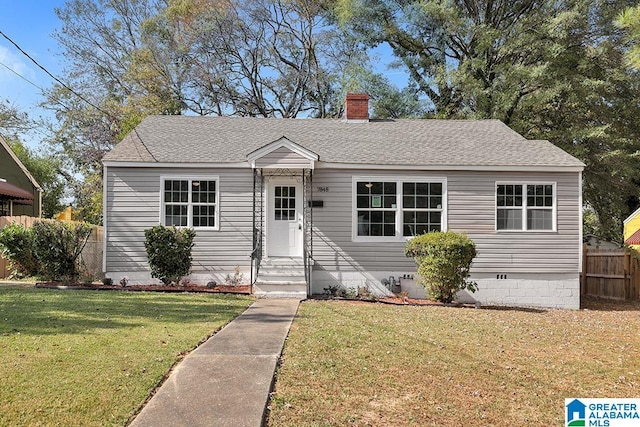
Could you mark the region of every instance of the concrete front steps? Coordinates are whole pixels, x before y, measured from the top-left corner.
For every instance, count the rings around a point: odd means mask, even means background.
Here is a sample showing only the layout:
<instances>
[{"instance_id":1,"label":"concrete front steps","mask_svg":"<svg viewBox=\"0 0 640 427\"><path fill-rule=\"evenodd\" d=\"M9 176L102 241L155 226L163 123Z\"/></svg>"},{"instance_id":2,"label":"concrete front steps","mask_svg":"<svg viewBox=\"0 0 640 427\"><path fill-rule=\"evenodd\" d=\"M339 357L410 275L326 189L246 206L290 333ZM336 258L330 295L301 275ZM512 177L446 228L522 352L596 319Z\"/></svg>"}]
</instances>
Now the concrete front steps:
<instances>
[{"instance_id":1,"label":"concrete front steps","mask_svg":"<svg viewBox=\"0 0 640 427\"><path fill-rule=\"evenodd\" d=\"M254 285L254 295L259 297L278 298L294 298L303 299L307 297L307 284L305 278L304 264L302 258L282 257L272 257L262 259L257 279Z\"/></svg>"}]
</instances>

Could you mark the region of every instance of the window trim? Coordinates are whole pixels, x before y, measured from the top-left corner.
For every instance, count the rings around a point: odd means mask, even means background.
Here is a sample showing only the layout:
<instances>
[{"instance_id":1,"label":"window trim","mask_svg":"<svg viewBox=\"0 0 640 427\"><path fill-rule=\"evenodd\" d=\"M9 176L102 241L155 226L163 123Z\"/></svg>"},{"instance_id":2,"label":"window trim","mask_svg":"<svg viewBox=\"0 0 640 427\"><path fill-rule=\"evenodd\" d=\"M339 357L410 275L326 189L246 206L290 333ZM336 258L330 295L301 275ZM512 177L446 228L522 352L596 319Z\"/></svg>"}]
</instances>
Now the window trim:
<instances>
[{"instance_id":1,"label":"window trim","mask_svg":"<svg viewBox=\"0 0 640 427\"><path fill-rule=\"evenodd\" d=\"M351 204L352 228L352 242L406 242L415 236L403 236L403 222L402 213L404 212L402 183L441 183L442 185L441 231L447 231L448 192L447 185L447 178L440 176L400 176L396 175L382 176L357 175L352 177L352 199ZM377 182L396 182L396 196L397 196L395 212L395 236L358 236L357 232L358 228L357 205L357 183L362 181Z\"/></svg>"},{"instance_id":2,"label":"window trim","mask_svg":"<svg viewBox=\"0 0 640 427\"><path fill-rule=\"evenodd\" d=\"M515 180L513 181L496 181L494 187L494 230L498 233L557 233L557 182L553 181L531 181ZM552 185L552 209L541 208L543 209L552 211L552 229L527 229L527 213L529 208L527 204L527 195L526 186L531 185ZM518 185L523 186L523 205L520 209L522 213L522 229L498 229L498 207L497 203L498 195L498 185ZM513 207L512 207L507 209L518 209ZM531 209L535 209L537 207L531 207Z\"/></svg>"},{"instance_id":3,"label":"window trim","mask_svg":"<svg viewBox=\"0 0 640 427\"><path fill-rule=\"evenodd\" d=\"M191 228L200 231L220 231L220 179L218 175L202 175L164 175L160 176L160 196L159 223L166 227L165 220L165 181L182 180L188 180L188 185L187 220L187 226L175 226L178 228ZM214 227L206 226L193 227L193 208L194 204L192 200L191 182L195 180L198 181L216 181L215 208L215 217L216 219ZM196 205L202 205L202 203L196 203Z\"/></svg>"}]
</instances>

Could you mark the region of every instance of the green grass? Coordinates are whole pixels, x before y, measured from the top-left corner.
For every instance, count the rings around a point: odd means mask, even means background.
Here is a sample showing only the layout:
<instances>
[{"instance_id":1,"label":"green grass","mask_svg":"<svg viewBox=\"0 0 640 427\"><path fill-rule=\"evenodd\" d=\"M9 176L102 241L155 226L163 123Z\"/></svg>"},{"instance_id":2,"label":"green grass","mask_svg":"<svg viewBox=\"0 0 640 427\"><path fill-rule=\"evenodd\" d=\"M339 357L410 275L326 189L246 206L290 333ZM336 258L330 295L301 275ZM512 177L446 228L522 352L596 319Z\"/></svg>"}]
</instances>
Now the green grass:
<instances>
[{"instance_id":1,"label":"green grass","mask_svg":"<svg viewBox=\"0 0 640 427\"><path fill-rule=\"evenodd\" d=\"M131 292L41 290L32 288L2 286L0 290L0 425L122 426L136 412L152 390L180 357L243 311L251 302L251 298L202 294L170 294Z\"/></svg>"},{"instance_id":2,"label":"green grass","mask_svg":"<svg viewBox=\"0 0 640 427\"><path fill-rule=\"evenodd\" d=\"M638 397L640 391L640 305L600 306L581 311L559 310L546 311L473 309L430 306L415 307L333 301L307 301L302 303L287 339L271 405L269 426L355 426L562 425L564 421L564 397Z\"/></svg>"}]
</instances>

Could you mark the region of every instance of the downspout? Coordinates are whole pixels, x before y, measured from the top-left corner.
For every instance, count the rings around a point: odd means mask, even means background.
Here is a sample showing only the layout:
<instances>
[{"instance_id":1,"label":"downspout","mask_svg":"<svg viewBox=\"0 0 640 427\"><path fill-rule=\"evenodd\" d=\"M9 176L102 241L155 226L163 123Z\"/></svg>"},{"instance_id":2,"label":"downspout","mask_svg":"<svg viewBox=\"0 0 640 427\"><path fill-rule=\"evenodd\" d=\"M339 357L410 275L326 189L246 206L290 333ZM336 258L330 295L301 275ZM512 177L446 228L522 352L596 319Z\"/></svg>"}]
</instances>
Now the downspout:
<instances>
[{"instance_id":1,"label":"downspout","mask_svg":"<svg viewBox=\"0 0 640 427\"><path fill-rule=\"evenodd\" d=\"M265 228L264 219L264 206L265 202L264 197L265 190L264 185L264 170L262 167L260 170L260 214L259 219L260 223L259 238L260 245L259 243L259 259L261 262L264 252L264 226ZM258 270L259 272L259 265Z\"/></svg>"},{"instance_id":2,"label":"downspout","mask_svg":"<svg viewBox=\"0 0 640 427\"><path fill-rule=\"evenodd\" d=\"M583 239L583 186L582 171L580 171L578 176L579 198L579 243L579 277L582 278L583 270L583 252L584 248ZM582 291L582 282L579 287Z\"/></svg>"},{"instance_id":3,"label":"downspout","mask_svg":"<svg viewBox=\"0 0 640 427\"><path fill-rule=\"evenodd\" d=\"M310 202L311 206L310 211L310 233L309 237L310 253L309 255L310 259L309 273L308 296L312 295L313 272L313 267L315 263L313 255L313 214L314 210L313 205L313 169L310 169L309 181L310 189Z\"/></svg>"},{"instance_id":4,"label":"downspout","mask_svg":"<svg viewBox=\"0 0 640 427\"><path fill-rule=\"evenodd\" d=\"M302 169L302 187L303 185L302 194L303 199L302 208L303 212L302 217L303 257L303 262L305 279L306 291L308 296L308 289L310 280L309 271L309 242L307 233L310 222L310 212L312 208L310 199L308 198L309 192L309 181L307 177L307 173L305 169Z\"/></svg>"},{"instance_id":5,"label":"downspout","mask_svg":"<svg viewBox=\"0 0 640 427\"><path fill-rule=\"evenodd\" d=\"M107 270L107 247L108 235L107 228L108 224L107 209L107 187L108 181L107 176L108 172L106 164L103 164L103 221L103 243L102 272L106 274Z\"/></svg>"},{"instance_id":6,"label":"downspout","mask_svg":"<svg viewBox=\"0 0 640 427\"><path fill-rule=\"evenodd\" d=\"M255 168L253 170L253 182L252 203L253 207L252 222L252 248L250 264L250 283L252 288L250 293L253 293L253 287L254 279L253 281L254 269L254 262L256 254L257 239L256 228L256 178L257 172Z\"/></svg>"}]
</instances>

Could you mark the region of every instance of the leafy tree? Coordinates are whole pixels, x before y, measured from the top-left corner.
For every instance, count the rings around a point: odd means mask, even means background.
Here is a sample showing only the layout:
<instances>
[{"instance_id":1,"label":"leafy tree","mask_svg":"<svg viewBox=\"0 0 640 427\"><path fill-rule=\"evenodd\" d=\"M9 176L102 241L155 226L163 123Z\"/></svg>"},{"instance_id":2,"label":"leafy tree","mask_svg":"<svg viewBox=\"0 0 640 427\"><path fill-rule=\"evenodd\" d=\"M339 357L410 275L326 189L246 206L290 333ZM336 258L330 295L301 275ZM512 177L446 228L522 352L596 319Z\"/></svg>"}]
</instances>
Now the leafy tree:
<instances>
[{"instance_id":1,"label":"leafy tree","mask_svg":"<svg viewBox=\"0 0 640 427\"><path fill-rule=\"evenodd\" d=\"M73 191L74 197L75 210L73 219L77 221L83 221L92 224L98 225L102 224L103 215L102 211L103 207L103 195L102 188L103 182L101 173L90 174L86 176L81 180L75 179Z\"/></svg>"},{"instance_id":2,"label":"leafy tree","mask_svg":"<svg viewBox=\"0 0 640 427\"><path fill-rule=\"evenodd\" d=\"M54 111L60 123L52 145L64 161L64 169L75 172L66 176L87 220L97 223L101 207L96 182L100 181L102 157L146 116L152 114L182 114L293 117L299 116L334 117L341 113L342 94L339 84L350 61L361 60L365 55L363 49L329 25L323 3L310 0L234 0L221 2L202 0L67 0L63 7L55 9L63 26L54 36L60 44L66 67L62 79L67 85L56 85L49 91L46 105Z\"/></svg>"},{"instance_id":3,"label":"leafy tree","mask_svg":"<svg viewBox=\"0 0 640 427\"><path fill-rule=\"evenodd\" d=\"M364 3L356 0L335 0L333 9L339 21L359 35L370 45L388 44L417 87L431 101L433 116L447 118L465 117L482 118L499 118L507 123L522 98L538 88L537 75L542 72L540 59L547 45L546 22L562 10L554 2L523 0L508 2L491 2L469 1L461 2L376 0Z\"/></svg>"},{"instance_id":4,"label":"leafy tree","mask_svg":"<svg viewBox=\"0 0 640 427\"><path fill-rule=\"evenodd\" d=\"M293 117L302 114L324 117L333 113L339 74L349 61L343 38L328 23L322 2L307 0L236 0L225 2L212 2L208 0L169 0L164 2L149 0L69 0L57 13L64 26L55 36L62 46L68 66L65 79L85 99L98 107L102 122L115 133L103 135L112 145L146 114L178 114L189 112L204 115L242 115L272 117ZM81 107L88 107L65 88L57 86L51 93L49 98L70 131L92 125L101 134L105 134L105 127L86 119ZM98 135L93 134L80 136L81 142L89 142ZM63 143L78 144L66 131Z\"/></svg>"},{"instance_id":5,"label":"leafy tree","mask_svg":"<svg viewBox=\"0 0 640 427\"><path fill-rule=\"evenodd\" d=\"M572 13L563 15L561 26L556 26L557 31L553 49L563 54L552 57L547 66L547 73L542 81L542 88L524 101L512 124L514 128L531 138L548 139L585 162L583 194L587 207L593 211L597 220L597 233L600 237L619 242L622 238L622 220L637 208L640 189L637 171L640 166L636 153L640 147L640 125L637 120L640 108L635 95L640 89L640 77L626 67L621 33L613 24L613 19L621 8L619 4L585 2Z\"/></svg>"},{"instance_id":6,"label":"leafy tree","mask_svg":"<svg viewBox=\"0 0 640 427\"><path fill-rule=\"evenodd\" d=\"M628 32L629 48L627 55L629 63L634 69L640 69L640 5L636 5L638 6L626 8L619 16L616 22L618 26L624 29Z\"/></svg>"},{"instance_id":7,"label":"leafy tree","mask_svg":"<svg viewBox=\"0 0 640 427\"><path fill-rule=\"evenodd\" d=\"M17 138L17 135L29 129L31 122L27 114L18 110L18 108L13 105L7 100L0 100L0 133L7 137Z\"/></svg>"}]
</instances>

